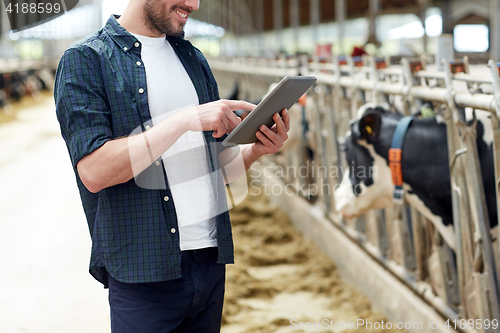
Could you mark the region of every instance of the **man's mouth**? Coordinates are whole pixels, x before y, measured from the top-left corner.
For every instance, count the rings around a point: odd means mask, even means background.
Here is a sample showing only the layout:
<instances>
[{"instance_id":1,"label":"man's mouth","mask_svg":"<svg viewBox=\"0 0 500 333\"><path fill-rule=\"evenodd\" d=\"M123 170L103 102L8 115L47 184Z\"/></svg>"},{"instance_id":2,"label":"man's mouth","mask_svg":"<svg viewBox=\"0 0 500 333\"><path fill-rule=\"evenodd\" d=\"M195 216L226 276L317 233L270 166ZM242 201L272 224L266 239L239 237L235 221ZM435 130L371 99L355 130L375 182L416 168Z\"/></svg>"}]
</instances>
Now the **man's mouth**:
<instances>
[{"instance_id":1,"label":"man's mouth","mask_svg":"<svg viewBox=\"0 0 500 333\"><path fill-rule=\"evenodd\" d=\"M174 10L177 15L182 22L187 22L187 21L189 14L183 11L178 10Z\"/></svg>"}]
</instances>

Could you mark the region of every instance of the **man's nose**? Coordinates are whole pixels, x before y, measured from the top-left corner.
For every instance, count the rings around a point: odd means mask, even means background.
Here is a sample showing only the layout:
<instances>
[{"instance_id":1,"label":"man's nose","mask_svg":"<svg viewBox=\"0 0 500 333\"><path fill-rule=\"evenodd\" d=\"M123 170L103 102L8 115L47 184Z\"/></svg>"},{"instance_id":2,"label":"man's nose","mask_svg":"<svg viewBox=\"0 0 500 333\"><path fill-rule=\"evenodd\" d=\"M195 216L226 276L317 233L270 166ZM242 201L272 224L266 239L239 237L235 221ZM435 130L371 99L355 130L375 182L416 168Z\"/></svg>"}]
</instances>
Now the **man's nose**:
<instances>
[{"instance_id":1,"label":"man's nose","mask_svg":"<svg viewBox=\"0 0 500 333\"><path fill-rule=\"evenodd\" d=\"M186 0L185 3L186 6L192 10L195 11L199 9L199 0Z\"/></svg>"}]
</instances>

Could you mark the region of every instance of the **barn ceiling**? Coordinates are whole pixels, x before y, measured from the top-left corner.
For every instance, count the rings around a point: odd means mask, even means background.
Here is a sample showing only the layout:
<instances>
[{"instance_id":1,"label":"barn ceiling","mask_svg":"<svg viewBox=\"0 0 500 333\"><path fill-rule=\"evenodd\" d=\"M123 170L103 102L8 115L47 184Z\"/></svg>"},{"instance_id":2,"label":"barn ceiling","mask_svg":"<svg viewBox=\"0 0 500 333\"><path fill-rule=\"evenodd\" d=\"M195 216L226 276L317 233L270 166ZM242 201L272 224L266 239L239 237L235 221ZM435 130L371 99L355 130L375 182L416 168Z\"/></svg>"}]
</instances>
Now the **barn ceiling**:
<instances>
[{"instance_id":1,"label":"barn ceiling","mask_svg":"<svg viewBox=\"0 0 500 333\"><path fill-rule=\"evenodd\" d=\"M222 27L237 34L251 33L259 30L259 27L263 27L264 31L273 30L274 26L273 0L263 0L259 9L259 1L253 0L207 0L201 1L199 10L191 15L193 18L205 21ZM399 13L420 13L419 4L427 2L430 6L432 2L434 5L451 0L379 0L380 8L380 14ZM369 16L369 4L370 0L346 0L346 6L347 18L352 18L365 17ZM335 0L320 0L320 23L335 21ZM310 0L299 0L300 25L308 25L310 21ZM290 27L290 8L291 0L283 0L283 28Z\"/></svg>"}]
</instances>

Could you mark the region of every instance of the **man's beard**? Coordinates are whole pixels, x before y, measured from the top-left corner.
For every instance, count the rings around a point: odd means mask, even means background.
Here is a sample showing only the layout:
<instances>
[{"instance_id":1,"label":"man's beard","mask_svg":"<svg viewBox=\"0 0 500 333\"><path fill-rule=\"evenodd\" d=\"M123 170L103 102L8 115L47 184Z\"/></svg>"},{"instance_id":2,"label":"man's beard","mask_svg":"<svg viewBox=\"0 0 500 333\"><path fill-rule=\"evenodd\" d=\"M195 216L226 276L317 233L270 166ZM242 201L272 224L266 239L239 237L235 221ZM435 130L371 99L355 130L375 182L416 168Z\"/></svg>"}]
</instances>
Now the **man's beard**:
<instances>
[{"instance_id":1,"label":"man's beard","mask_svg":"<svg viewBox=\"0 0 500 333\"><path fill-rule=\"evenodd\" d=\"M182 34L183 30L184 24L181 24L180 28L177 30L172 22L172 17L168 16L163 7L160 0L148 0L144 5L144 16L145 24L151 29L170 36L178 36Z\"/></svg>"}]
</instances>

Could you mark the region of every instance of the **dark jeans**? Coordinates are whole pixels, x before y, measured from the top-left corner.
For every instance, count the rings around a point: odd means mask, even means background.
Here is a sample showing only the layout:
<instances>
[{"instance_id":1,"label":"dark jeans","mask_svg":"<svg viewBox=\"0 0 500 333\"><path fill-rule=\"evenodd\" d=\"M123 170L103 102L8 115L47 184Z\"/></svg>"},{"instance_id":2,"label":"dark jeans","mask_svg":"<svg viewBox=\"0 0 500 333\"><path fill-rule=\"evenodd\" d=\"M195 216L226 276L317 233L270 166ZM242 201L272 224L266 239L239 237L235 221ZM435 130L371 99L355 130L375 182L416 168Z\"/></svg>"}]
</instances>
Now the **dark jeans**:
<instances>
[{"instance_id":1,"label":"dark jeans","mask_svg":"<svg viewBox=\"0 0 500 333\"><path fill-rule=\"evenodd\" d=\"M217 247L204 249L186 251L182 251L182 278L163 282L132 284L118 282L109 275L109 300L111 312L111 327L112 333L145 333L216 332L220 331L225 281L225 265L217 264Z\"/></svg>"}]
</instances>

